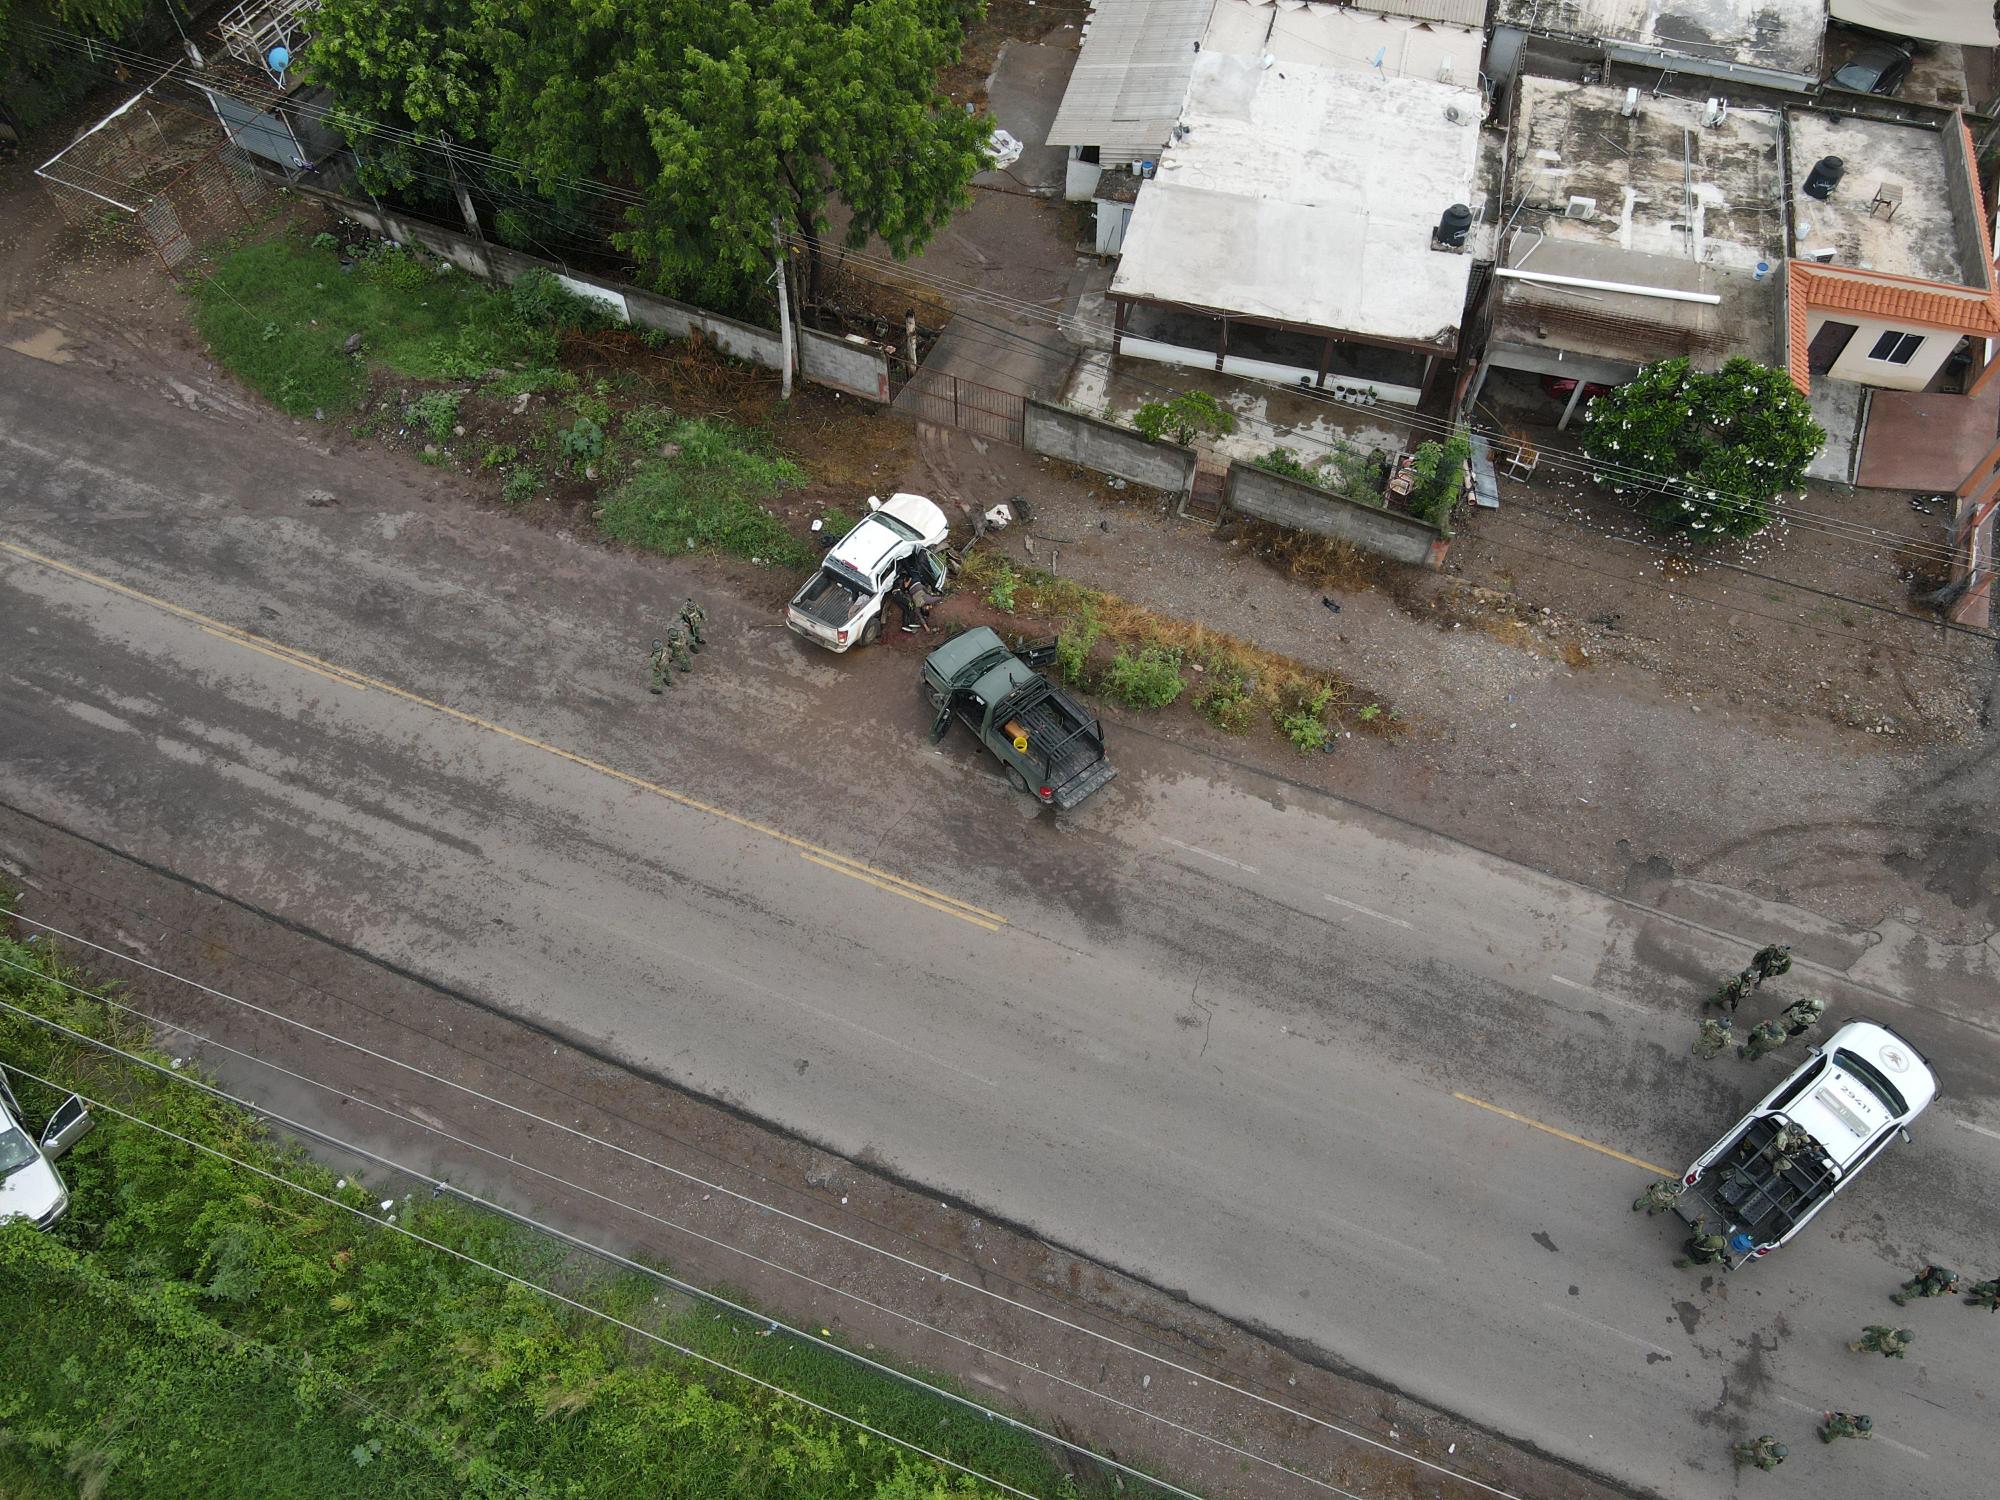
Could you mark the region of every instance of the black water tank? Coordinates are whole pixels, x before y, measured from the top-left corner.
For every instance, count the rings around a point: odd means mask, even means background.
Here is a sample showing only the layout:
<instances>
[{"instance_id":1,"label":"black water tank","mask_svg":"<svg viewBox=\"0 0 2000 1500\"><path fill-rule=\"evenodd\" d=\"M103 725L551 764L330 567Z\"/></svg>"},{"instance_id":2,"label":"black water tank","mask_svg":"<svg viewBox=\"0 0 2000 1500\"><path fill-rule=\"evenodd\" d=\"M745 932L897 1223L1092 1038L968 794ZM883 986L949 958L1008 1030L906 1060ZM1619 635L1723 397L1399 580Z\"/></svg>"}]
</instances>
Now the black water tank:
<instances>
[{"instance_id":1,"label":"black water tank","mask_svg":"<svg viewBox=\"0 0 2000 1500\"><path fill-rule=\"evenodd\" d=\"M1443 248L1458 249L1464 246L1473 218L1472 212L1467 205L1455 204L1446 209L1434 231L1434 241Z\"/></svg>"},{"instance_id":2,"label":"black water tank","mask_svg":"<svg viewBox=\"0 0 2000 1500\"><path fill-rule=\"evenodd\" d=\"M1808 196L1822 201L1828 199L1844 175L1844 163L1841 157L1829 156L1818 160L1811 169L1802 191Z\"/></svg>"}]
</instances>

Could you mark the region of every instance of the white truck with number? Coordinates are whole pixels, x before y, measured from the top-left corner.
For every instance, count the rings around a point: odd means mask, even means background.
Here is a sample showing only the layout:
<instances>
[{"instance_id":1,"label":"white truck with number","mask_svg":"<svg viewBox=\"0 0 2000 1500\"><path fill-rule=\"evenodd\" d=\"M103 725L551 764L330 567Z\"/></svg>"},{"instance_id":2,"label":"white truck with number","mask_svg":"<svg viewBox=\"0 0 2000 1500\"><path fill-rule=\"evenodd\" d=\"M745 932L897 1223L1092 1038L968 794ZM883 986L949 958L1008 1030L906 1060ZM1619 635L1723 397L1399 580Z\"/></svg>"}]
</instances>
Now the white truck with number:
<instances>
[{"instance_id":1,"label":"white truck with number","mask_svg":"<svg viewBox=\"0 0 2000 1500\"><path fill-rule=\"evenodd\" d=\"M1800 1066L1683 1173L1675 1210L1683 1220L1723 1236L1729 1247L1723 1263L1730 1269L1766 1256L1795 1235L1882 1150L1933 1101L1939 1091L1935 1074L1917 1048L1890 1028L1863 1018L1845 1022Z\"/></svg>"},{"instance_id":2,"label":"white truck with number","mask_svg":"<svg viewBox=\"0 0 2000 1500\"><path fill-rule=\"evenodd\" d=\"M948 532L947 516L933 501L912 493L896 493L886 502L870 496L870 513L830 548L819 569L790 602L785 622L792 631L837 654L878 639L882 631L886 600L899 570L910 570L932 593L942 593L946 572L943 554Z\"/></svg>"}]
</instances>

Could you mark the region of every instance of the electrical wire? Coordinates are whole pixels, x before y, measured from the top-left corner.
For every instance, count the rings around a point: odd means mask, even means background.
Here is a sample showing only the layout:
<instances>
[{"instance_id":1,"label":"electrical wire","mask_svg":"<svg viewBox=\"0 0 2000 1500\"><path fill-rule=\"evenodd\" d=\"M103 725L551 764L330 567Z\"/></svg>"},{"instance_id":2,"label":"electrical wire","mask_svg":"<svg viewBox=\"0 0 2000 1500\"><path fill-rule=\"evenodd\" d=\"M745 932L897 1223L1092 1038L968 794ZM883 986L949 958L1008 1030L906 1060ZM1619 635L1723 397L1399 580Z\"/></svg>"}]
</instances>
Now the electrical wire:
<instances>
[{"instance_id":1,"label":"electrical wire","mask_svg":"<svg viewBox=\"0 0 2000 1500\"><path fill-rule=\"evenodd\" d=\"M632 1214L768 1269L797 1279L818 1290L851 1302L1068 1388L1084 1396L1096 1398L1131 1415L1159 1423L1186 1437L1211 1444L1243 1460L1256 1463L1344 1497L1348 1491L1222 1438L1148 1410L1004 1352L832 1284L578 1182L486 1146L417 1117L362 1097L347 1089L229 1045L180 1023L79 987L67 981L0 955L0 964L57 985L70 992L139 1019L158 1030L178 1033L201 1045L245 1062L256 1064L293 1081L330 1093L408 1126L415 1127L453 1145L487 1157L506 1167L526 1171L552 1184ZM931 1394L949 1398L950 1393L787 1324L772 1319L714 1293L653 1268L631 1262L628 1267L658 1279L686 1295L692 1296L859 1361L876 1371L909 1381ZM249 1100L210 1089L229 1102L269 1115L269 1111ZM453 1192L502 1213L514 1212L453 1187ZM41 1018L2 999L0 1007L32 1020ZM1081 1456L1099 1458L1091 1449L1074 1447ZM385 1163L416 1176L412 1170L380 1158ZM538 1230L547 1228L538 1222L519 1215ZM593 1252L611 1254L593 1245L582 1245ZM983 1415L995 1415L986 1407L974 1405ZM291 1127L296 1123L271 1114ZM345 1142L336 1142L344 1149L354 1149Z\"/></svg>"},{"instance_id":2,"label":"electrical wire","mask_svg":"<svg viewBox=\"0 0 2000 1500\"><path fill-rule=\"evenodd\" d=\"M573 176L543 176L532 164L479 149L452 144L365 118L331 105L315 105L287 97L280 90L267 93L267 108L281 102L299 113L336 125L351 123L367 132L426 150L481 161L543 184L556 183L580 193L636 206L647 200L634 190ZM877 265L898 276L930 284L957 297L981 302L1053 324L1116 333L1112 323L1066 317L1038 304L993 293L981 287L845 247L828 247L823 238L787 231L786 240L821 251L834 248L845 260ZM1935 547L1927 541L1799 507L1774 503L1769 510L1804 528L1819 530L1830 537L1892 539L1905 549ZM1548 453L1542 458L1553 466L1592 476L1603 475L1656 489L1678 482L1664 475L1627 466ZM1382 411L1395 403L1377 403L1364 408L1394 425L1445 437L1460 428L1446 419ZM1728 513L1761 515L1766 508L1741 496L1721 494L1703 503ZM1264 378L1244 376L1243 383L1297 396L1297 387ZM1468 430L1505 440L1505 433L1467 423ZM40 27L51 36L89 41L56 28ZM157 66L161 60L134 52L127 54L137 62ZM732 224L740 232L762 235L763 227ZM1324 445L1324 440L1296 433L1300 440ZM1944 548L1938 554L1947 560L1956 549Z\"/></svg>"},{"instance_id":3,"label":"electrical wire","mask_svg":"<svg viewBox=\"0 0 2000 1500\"><path fill-rule=\"evenodd\" d=\"M357 1053L702 1188L926 1275L939 1278L1013 1309L1165 1367L1171 1371L1326 1431L1510 1500L1517 1497L1418 1455L1254 1390L1242 1387L1152 1350L1148 1350L928 1264L679 1168L486 1092L251 1001L236 996L16 911L14 919L76 944Z\"/></svg>"},{"instance_id":4,"label":"electrical wire","mask_svg":"<svg viewBox=\"0 0 2000 1500\"><path fill-rule=\"evenodd\" d=\"M88 1107L160 1134L198 1152L244 1170L364 1221L380 1230L391 1231L667 1349L888 1442L1023 1500L1043 1500L1034 1494L854 1417L545 1285L389 1220L376 1218L366 1210L188 1136L10 1062L8 1070L48 1088L78 1097ZM995 1419L1014 1427L1021 1425L996 1412ZM341 1146L364 1158L370 1154L357 1147ZM300 1127L304 1133L333 1141L319 1132ZM146 1060L133 1058L148 1067L159 1068ZM406 1173L423 1181L424 1174ZM162 1069L169 1078L181 1076Z\"/></svg>"}]
</instances>

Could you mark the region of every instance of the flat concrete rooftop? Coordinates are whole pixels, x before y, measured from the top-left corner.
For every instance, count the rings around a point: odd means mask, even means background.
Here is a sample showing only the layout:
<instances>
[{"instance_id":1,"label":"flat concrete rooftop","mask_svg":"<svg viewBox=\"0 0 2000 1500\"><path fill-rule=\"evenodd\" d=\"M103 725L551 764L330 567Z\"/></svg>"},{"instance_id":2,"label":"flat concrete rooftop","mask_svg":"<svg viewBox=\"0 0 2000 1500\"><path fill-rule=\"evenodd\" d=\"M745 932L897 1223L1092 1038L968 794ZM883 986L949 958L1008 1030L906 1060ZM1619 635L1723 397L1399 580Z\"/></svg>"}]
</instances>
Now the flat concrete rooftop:
<instances>
[{"instance_id":1,"label":"flat concrete rooftop","mask_svg":"<svg viewBox=\"0 0 2000 1500\"><path fill-rule=\"evenodd\" d=\"M1547 238L1749 271L1761 261L1774 266L1784 255L1779 115L1774 111L1730 107L1720 125L1704 125L1705 103L1641 93L1634 117L1623 116L1625 89L1527 75L1519 79L1509 204L1525 203L1519 223L1539 223ZM1564 217L1572 196L1594 200L1597 215L1589 220Z\"/></svg>"},{"instance_id":2,"label":"flat concrete rooftop","mask_svg":"<svg viewBox=\"0 0 2000 1500\"><path fill-rule=\"evenodd\" d=\"M1835 251L1832 264L1965 285L1982 285L1980 242L1969 178L1955 142L1944 132L1919 126L1794 110L1786 112L1786 147L1792 184L1792 254L1807 259L1823 248ZM1802 189L1815 162L1827 157L1840 157L1845 167L1843 180L1826 202L1805 196ZM1892 215L1870 207L1881 187L1901 191L1901 202Z\"/></svg>"},{"instance_id":3,"label":"flat concrete rooftop","mask_svg":"<svg viewBox=\"0 0 2000 1500\"><path fill-rule=\"evenodd\" d=\"M1616 42L1796 74L1817 75L1826 23L1824 0L1496 0L1491 22L1588 40Z\"/></svg>"}]
</instances>

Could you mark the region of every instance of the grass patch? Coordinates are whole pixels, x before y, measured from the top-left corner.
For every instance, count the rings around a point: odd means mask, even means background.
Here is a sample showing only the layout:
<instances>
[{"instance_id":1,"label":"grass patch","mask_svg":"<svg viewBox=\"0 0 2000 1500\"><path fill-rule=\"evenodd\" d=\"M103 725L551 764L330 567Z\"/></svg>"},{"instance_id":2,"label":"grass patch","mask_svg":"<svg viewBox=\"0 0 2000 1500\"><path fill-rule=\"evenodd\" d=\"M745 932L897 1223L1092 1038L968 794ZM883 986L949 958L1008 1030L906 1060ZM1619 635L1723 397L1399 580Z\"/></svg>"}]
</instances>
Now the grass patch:
<instances>
[{"instance_id":1,"label":"grass patch","mask_svg":"<svg viewBox=\"0 0 2000 1500\"><path fill-rule=\"evenodd\" d=\"M722 553L786 567L806 567L815 557L762 503L807 482L808 475L795 464L776 453L765 433L725 421L682 419L668 427L665 440L680 448L671 458L651 457L640 462L630 478L606 495L598 525L605 536L666 554L696 551Z\"/></svg>"},{"instance_id":2,"label":"grass patch","mask_svg":"<svg viewBox=\"0 0 2000 1500\"><path fill-rule=\"evenodd\" d=\"M1319 672L1294 659L1200 625L1163 615L1115 595L1037 570L1022 568L996 553L975 551L966 557L958 578L994 607L1023 618L1039 631L1052 627L1058 632L1058 666L1065 682L1140 708L1162 707L1180 698L1198 667L1193 706L1216 726L1233 733L1245 732L1261 717L1302 751L1319 747L1343 727L1388 737L1399 735L1407 726L1388 701L1334 674ZM1301 722L1316 699L1322 739L1310 748L1299 742L1312 736ZM1093 674L1090 660L1100 645L1112 648L1104 667Z\"/></svg>"},{"instance_id":3,"label":"grass patch","mask_svg":"<svg viewBox=\"0 0 2000 1500\"><path fill-rule=\"evenodd\" d=\"M991 1492L890 1444L676 1355L395 1232L383 1219L570 1295L1044 1497L1082 1494L1038 1445L1007 1428L744 1319L680 1301L652 1279L576 1260L564 1247L459 1201L336 1176L272 1137L254 1117L169 1075L147 1071L8 1013L0 1016L0 1053L15 1065L277 1175L276 1183L100 1109L98 1126L62 1164L73 1195L70 1215L46 1235L17 1220L0 1225L0 1319L8 1331L8 1379L0 1390L0 1489L11 1495L98 1494L153 1500L212 1494L237 1500L548 1494L571 1500L635 1496L914 1500ZM140 1029L52 979L85 980L40 945L1 940L0 995L11 1004L163 1063ZM55 1097L16 1075L24 1109L38 1121Z\"/></svg>"},{"instance_id":4,"label":"grass patch","mask_svg":"<svg viewBox=\"0 0 2000 1500\"><path fill-rule=\"evenodd\" d=\"M312 242L288 233L231 252L193 291L196 325L216 355L231 371L294 417L347 412L364 396L369 362L416 379L471 379L494 367L524 364L546 367L556 356L556 336L551 327L525 322L510 296L419 254L379 245L342 261L346 250L322 235ZM345 342L356 331L364 337L360 357L348 356Z\"/></svg>"}]
</instances>

